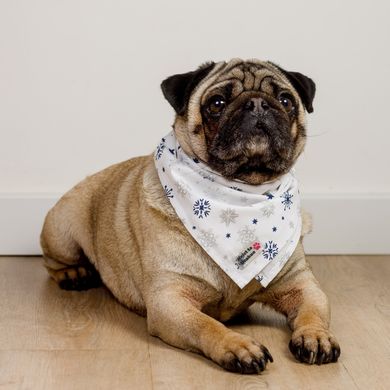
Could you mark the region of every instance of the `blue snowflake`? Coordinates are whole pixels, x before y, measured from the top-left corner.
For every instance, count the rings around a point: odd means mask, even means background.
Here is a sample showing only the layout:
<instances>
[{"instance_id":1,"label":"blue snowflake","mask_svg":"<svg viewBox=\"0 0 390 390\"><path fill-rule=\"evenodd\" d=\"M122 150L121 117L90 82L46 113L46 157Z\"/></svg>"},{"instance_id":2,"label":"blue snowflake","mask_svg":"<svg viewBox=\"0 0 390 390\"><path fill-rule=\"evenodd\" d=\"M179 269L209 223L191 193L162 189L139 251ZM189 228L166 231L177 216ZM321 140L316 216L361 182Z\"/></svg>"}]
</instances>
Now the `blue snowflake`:
<instances>
[{"instance_id":1,"label":"blue snowflake","mask_svg":"<svg viewBox=\"0 0 390 390\"><path fill-rule=\"evenodd\" d=\"M268 241L264 246L262 253L265 259L269 260L273 260L278 253L279 250L277 244L272 241Z\"/></svg>"},{"instance_id":2,"label":"blue snowflake","mask_svg":"<svg viewBox=\"0 0 390 390\"><path fill-rule=\"evenodd\" d=\"M270 193L269 193L264 194L268 197L266 198L270 200L272 199L275 198L273 197L275 196Z\"/></svg>"},{"instance_id":3,"label":"blue snowflake","mask_svg":"<svg viewBox=\"0 0 390 390\"><path fill-rule=\"evenodd\" d=\"M274 226L272 229L273 232L276 232L277 231L277 227Z\"/></svg>"},{"instance_id":4,"label":"blue snowflake","mask_svg":"<svg viewBox=\"0 0 390 390\"><path fill-rule=\"evenodd\" d=\"M226 236L226 238L231 238L231 234L229 233L227 233Z\"/></svg>"},{"instance_id":5,"label":"blue snowflake","mask_svg":"<svg viewBox=\"0 0 390 390\"><path fill-rule=\"evenodd\" d=\"M193 208L194 215L198 216L198 218L208 217L209 213L210 214L211 209L210 202L207 200L203 199L199 199L194 203Z\"/></svg>"},{"instance_id":6,"label":"blue snowflake","mask_svg":"<svg viewBox=\"0 0 390 390\"><path fill-rule=\"evenodd\" d=\"M253 224L257 224L258 220L257 219L253 219L252 222Z\"/></svg>"},{"instance_id":7,"label":"blue snowflake","mask_svg":"<svg viewBox=\"0 0 390 390\"><path fill-rule=\"evenodd\" d=\"M161 142L160 143L157 147L155 156L156 160L160 159L166 146L165 143L165 138L162 138Z\"/></svg>"},{"instance_id":8,"label":"blue snowflake","mask_svg":"<svg viewBox=\"0 0 390 390\"><path fill-rule=\"evenodd\" d=\"M172 191L173 193L173 189L172 188L168 188L167 184L166 186L165 184L164 187L165 194L168 198L172 198L174 197Z\"/></svg>"},{"instance_id":9,"label":"blue snowflake","mask_svg":"<svg viewBox=\"0 0 390 390\"><path fill-rule=\"evenodd\" d=\"M288 192L290 191L286 191L281 195L282 201L283 206L284 204L284 209L286 212L286 209L290 209L293 203L291 199L293 198L293 195Z\"/></svg>"}]
</instances>

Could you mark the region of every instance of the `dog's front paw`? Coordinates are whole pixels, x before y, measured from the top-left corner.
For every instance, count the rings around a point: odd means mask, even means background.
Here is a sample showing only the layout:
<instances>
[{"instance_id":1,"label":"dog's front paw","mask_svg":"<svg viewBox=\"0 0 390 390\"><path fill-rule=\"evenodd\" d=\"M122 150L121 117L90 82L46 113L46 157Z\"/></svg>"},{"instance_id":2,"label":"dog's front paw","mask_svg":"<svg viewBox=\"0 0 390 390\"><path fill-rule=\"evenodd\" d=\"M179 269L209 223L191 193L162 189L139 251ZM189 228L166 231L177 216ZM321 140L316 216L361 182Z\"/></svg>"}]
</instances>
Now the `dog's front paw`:
<instances>
[{"instance_id":1,"label":"dog's front paw","mask_svg":"<svg viewBox=\"0 0 390 390\"><path fill-rule=\"evenodd\" d=\"M214 351L211 354L211 358L228 371L237 372L243 374L257 374L263 371L266 367L268 361L273 362L273 359L267 348L262 345L251 337L233 332L228 332L223 338L215 347Z\"/></svg>"},{"instance_id":2,"label":"dog's front paw","mask_svg":"<svg viewBox=\"0 0 390 390\"><path fill-rule=\"evenodd\" d=\"M297 360L310 364L314 364L315 363L319 365L337 361L340 355L340 347L337 341L329 331L321 329L310 328L304 327L306 328L299 328L293 332L292 338L289 344L289 348L291 352Z\"/></svg>"}]
</instances>

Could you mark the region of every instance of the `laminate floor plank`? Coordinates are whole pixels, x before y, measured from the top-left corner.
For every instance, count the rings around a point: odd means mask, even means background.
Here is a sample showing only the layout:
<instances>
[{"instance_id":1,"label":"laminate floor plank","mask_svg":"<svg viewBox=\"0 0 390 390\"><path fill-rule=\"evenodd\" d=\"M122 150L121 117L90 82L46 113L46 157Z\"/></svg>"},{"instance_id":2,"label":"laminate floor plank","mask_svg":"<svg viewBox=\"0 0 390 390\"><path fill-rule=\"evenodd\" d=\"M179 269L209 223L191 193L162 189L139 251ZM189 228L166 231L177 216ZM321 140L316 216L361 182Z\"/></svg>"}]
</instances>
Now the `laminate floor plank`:
<instances>
[{"instance_id":1,"label":"laminate floor plank","mask_svg":"<svg viewBox=\"0 0 390 390\"><path fill-rule=\"evenodd\" d=\"M26 390L35 389L39 390L46 389L65 390L146 389L152 389L152 381L148 355L142 351L112 350L83 350L19 351L0 351L0 389L15 389Z\"/></svg>"},{"instance_id":2,"label":"laminate floor plank","mask_svg":"<svg viewBox=\"0 0 390 390\"><path fill-rule=\"evenodd\" d=\"M174 348L147 334L146 320L131 312L117 302L105 288L94 289L83 292L70 292L61 290L48 278L40 257L0 257L0 389L157 389L284 389L316 390L329 389L371 389L378 390L390 388L390 256L308 256L313 270L330 300L332 311L331 329L340 342L342 353L338 364L308 366L295 361L288 349L290 334L284 317L258 304L253 305L246 313L228 323L231 328L260 340L271 352L275 360L262 375L244 376L227 372L202 356Z\"/></svg>"}]
</instances>

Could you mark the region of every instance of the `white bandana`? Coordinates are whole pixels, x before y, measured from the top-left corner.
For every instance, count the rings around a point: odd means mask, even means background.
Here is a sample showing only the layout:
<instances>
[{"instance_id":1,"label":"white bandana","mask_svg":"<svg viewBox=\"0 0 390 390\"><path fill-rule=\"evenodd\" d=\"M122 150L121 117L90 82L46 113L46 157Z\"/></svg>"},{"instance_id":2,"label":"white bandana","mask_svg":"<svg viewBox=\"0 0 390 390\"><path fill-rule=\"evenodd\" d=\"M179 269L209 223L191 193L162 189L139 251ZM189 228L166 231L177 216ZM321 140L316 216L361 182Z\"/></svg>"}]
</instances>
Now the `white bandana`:
<instances>
[{"instance_id":1,"label":"white bandana","mask_svg":"<svg viewBox=\"0 0 390 390\"><path fill-rule=\"evenodd\" d=\"M291 172L272 182L256 186L239 181L229 181L197 159L190 158L180 147L173 131L162 139L155 152L155 163L162 186L176 213L186 228L197 242L237 285L242 289L255 277L265 288L283 267L294 251L299 240L301 232L300 202L297 181Z\"/></svg>"}]
</instances>

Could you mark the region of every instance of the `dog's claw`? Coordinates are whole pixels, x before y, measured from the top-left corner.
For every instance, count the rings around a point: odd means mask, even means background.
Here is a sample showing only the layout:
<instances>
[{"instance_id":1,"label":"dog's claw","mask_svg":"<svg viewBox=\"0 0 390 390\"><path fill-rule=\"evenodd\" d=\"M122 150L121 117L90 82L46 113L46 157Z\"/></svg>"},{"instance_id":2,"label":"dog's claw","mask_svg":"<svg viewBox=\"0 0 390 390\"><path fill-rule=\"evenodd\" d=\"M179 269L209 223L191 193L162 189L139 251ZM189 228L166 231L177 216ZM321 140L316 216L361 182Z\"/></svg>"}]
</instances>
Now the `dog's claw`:
<instances>
[{"instance_id":1,"label":"dog's claw","mask_svg":"<svg viewBox=\"0 0 390 390\"><path fill-rule=\"evenodd\" d=\"M243 373L243 368L241 364L237 359L235 363L235 364L238 372Z\"/></svg>"},{"instance_id":2,"label":"dog's claw","mask_svg":"<svg viewBox=\"0 0 390 390\"><path fill-rule=\"evenodd\" d=\"M270 360L268 361L273 362L273 358L268 349L264 346L262 346L262 350L267 360Z\"/></svg>"},{"instance_id":3,"label":"dog's claw","mask_svg":"<svg viewBox=\"0 0 390 390\"><path fill-rule=\"evenodd\" d=\"M319 357L317 363L319 365L320 365L324 362L326 355L324 351Z\"/></svg>"},{"instance_id":4,"label":"dog's claw","mask_svg":"<svg viewBox=\"0 0 390 390\"><path fill-rule=\"evenodd\" d=\"M264 368L260 368L259 364L255 361L252 364L252 365L256 372L257 373L259 374Z\"/></svg>"},{"instance_id":5,"label":"dog's claw","mask_svg":"<svg viewBox=\"0 0 390 390\"><path fill-rule=\"evenodd\" d=\"M266 348L256 340L244 335L233 332L229 332L223 339L223 343L219 346L220 356L210 356L214 361L219 364L227 370L244 374L258 374L266 368L268 361L273 361L273 359L267 348Z\"/></svg>"},{"instance_id":6,"label":"dog's claw","mask_svg":"<svg viewBox=\"0 0 390 390\"><path fill-rule=\"evenodd\" d=\"M320 331L316 330L307 330L303 332L295 331L289 345L289 349L296 359L300 361L311 365L315 363L319 365L337 361L340 355L340 348L334 337L330 335L328 331L324 330Z\"/></svg>"},{"instance_id":7,"label":"dog's claw","mask_svg":"<svg viewBox=\"0 0 390 390\"><path fill-rule=\"evenodd\" d=\"M337 362L338 359L340 355L340 348L333 348L332 350L333 354L332 352L332 357L331 361L333 362Z\"/></svg>"}]
</instances>

